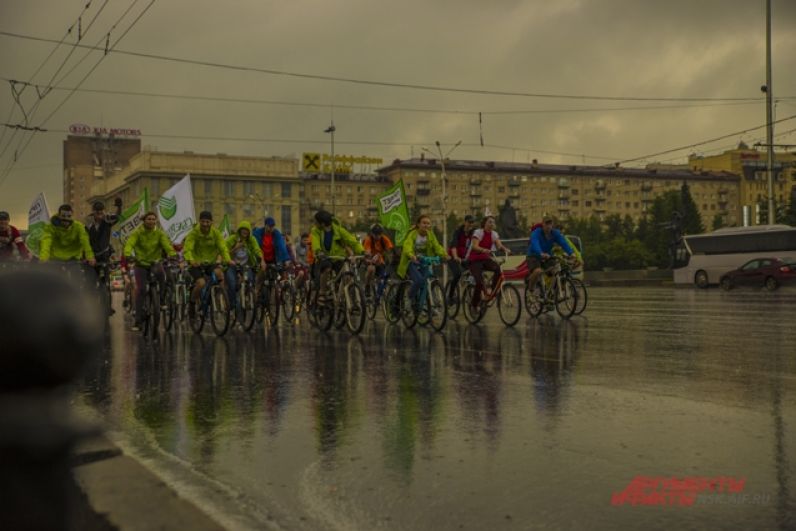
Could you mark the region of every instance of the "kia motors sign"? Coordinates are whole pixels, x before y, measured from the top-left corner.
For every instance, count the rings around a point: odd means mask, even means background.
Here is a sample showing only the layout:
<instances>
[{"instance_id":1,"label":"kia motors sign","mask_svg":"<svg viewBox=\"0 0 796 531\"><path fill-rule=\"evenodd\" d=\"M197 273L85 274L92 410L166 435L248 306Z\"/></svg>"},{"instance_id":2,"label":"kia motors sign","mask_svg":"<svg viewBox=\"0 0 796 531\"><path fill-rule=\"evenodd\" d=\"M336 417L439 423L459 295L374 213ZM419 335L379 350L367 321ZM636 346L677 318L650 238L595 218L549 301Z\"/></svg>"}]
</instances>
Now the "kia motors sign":
<instances>
[{"instance_id":1,"label":"kia motors sign","mask_svg":"<svg viewBox=\"0 0 796 531\"><path fill-rule=\"evenodd\" d=\"M112 136L116 137L121 136L141 136L141 132L139 129L117 128L94 127L84 124L77 123L69 126L69 132L74 135L83 136L93 135L98 136Z\"/></svg>"}]
</instances>

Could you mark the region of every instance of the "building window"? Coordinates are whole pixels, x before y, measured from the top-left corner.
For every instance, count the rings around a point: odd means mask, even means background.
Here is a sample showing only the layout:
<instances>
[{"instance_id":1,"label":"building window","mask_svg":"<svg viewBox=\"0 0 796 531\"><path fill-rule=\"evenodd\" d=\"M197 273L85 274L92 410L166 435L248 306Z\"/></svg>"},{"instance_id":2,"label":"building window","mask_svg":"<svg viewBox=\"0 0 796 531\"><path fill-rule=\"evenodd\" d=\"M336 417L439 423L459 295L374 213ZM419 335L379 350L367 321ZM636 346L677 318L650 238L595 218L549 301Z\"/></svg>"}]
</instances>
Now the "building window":
<instances>
[{"instance_id":1,"label":"building window","mask_svg":"<svg viewBox=\"0 0 796 531\"><path fill-rule=\"evenodd\" d=\"M232 222L232 218L234 218L235 212L235 206L231 203L225 203L224 208L224 213L230 217L230 221Z\"/></svg>"},{"instance_id":2,"label":"building window","mask_svg":"<svg viewBox=\"0 0 796 531\"><path fill-rule=\"evenodd\" d=\"M589 200L585 201L585 206L587 207L591 207L592 205L592 201L587 201Z\"/></svg>"},{"instance_id":3,"label":"building window","mask_svg":"<svg viewBox=\"0 0 796 531\"><path fill-rule=\"evenodd\" d=\"M249 196L254 194L254 183L250 181L246 181L243 183L244 195L247 199Z\"/></svg>"},{"instance_id":4,"label":"building window","mask_svg":"<svg viewBox=\"0 0 796 531\"><path fill-rule=\"evenodd\" d=\"M281 187L282 191L282 197L285 198L290 198L292 194L292 187L291 183L282 183Z\"/></svg>"},{"instance_id":5,"label":"building window","mask_svg":"<svg viewBox=\"0 0 796 531\"><path fill-rule=\"evenodd\" d=\"M224 181L224 193L225 197L229 198L230 197L234 197L235 193L235 183L227 180L228 181Z\"/></svg>"},{"instance_id":6,"label":"building window","mask_svg":"<svg viewBox=\"0 0 796 531\"><path fill-rule=\"evenodd\" d=\"M206 211L208 211L212 213L213 209L213 205L212 202L208 201L205 201L204 204L203 210Z\"/></svg>"},{"instance_id":7,"label":"building window","mask_svg":"<svg viewBox=\"0 0 796 531\"><path fill-rule=\"evenodd\" d=\"M160 184L158 180L159 179L154 178L150 180L150 196L153 198L159 198L160 196Z\"/></svg>"},{"instance_id":8,"label":"building window","mask_svg":"<svg viewBox=\"0 0 796 531\"><path fill-rule=\"evenodd\" d=\"M291 205L283 205L281 208L281 220L282 232L285 234L292 234L292 209Z\"/></svg>"},{"instance_id":9,"label":"building window","mask_svg":"<svg viewBox=\"0 0 796 531\"><path fill-rule=\"evenodd\" d=\"M212 187L213 183L212 180L208 179L204 181L204 192L205 196L209 197L212 196Z\"/></svg>"}]
</instances>

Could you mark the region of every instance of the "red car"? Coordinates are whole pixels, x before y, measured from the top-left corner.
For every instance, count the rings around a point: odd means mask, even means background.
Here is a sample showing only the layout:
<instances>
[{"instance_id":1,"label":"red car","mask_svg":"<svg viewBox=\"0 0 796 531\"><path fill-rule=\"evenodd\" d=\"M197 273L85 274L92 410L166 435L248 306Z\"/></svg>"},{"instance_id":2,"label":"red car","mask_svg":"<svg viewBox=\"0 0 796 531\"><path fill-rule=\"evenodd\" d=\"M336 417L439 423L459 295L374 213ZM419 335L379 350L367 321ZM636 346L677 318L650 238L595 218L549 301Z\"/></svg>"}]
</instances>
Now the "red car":
<instances>
[{"instance_id":1,"label":"red car","mask_svg":"<svg viewBox=\"0 0 796 531\"><path fill-rule=\"evenodd\" d=\"M749 286L764 287L770 291L777 289L780 285L796 281L796 258L776 258L770 257L753 259L737 269L726 273L721 276L719 283L724 290L729 290L737 286Z\"/></svg>"}]
</instances>

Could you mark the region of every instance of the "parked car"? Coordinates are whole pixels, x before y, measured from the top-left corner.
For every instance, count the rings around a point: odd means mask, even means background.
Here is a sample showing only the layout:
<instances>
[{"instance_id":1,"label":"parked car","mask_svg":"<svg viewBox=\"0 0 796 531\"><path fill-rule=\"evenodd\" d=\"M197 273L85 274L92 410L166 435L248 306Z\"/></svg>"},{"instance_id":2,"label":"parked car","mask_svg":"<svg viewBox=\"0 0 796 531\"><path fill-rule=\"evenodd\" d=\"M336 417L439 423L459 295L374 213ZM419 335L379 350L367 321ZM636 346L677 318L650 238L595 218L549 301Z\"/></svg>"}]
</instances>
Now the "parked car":
<instances>
[{"instance_id":1,"label":"parked car","mask_svg":"<svg viewBox=\"0 0 796 531\"><path fill-rule=\"evenodd\" d=\"M776 290L781 285L796 282L796 258L787 257L783 258L766 257L750 260L739 268L728 272L721 276L719 282L721 287L726 291L738 286L751 286L764 287L770 291Z\"/></svg>"}]
</instances>

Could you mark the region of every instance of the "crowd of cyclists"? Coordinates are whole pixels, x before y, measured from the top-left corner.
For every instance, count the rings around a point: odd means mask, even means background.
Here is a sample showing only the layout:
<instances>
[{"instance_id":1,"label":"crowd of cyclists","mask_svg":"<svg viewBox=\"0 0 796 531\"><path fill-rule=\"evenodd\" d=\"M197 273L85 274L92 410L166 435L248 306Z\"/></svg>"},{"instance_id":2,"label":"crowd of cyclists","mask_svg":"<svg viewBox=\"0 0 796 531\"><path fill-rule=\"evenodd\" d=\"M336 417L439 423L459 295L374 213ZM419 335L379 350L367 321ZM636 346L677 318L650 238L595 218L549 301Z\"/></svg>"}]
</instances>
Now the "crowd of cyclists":
<instances>
[{"instance_id":1,"label":"crowd of cyclists","mask_svg":"<svg viewBox=\"0 0 796 531\"><path fill-rule=\"evenodd\" d=\"M125 280L125 309L132 315L131 328L156 336L159 323L168 329L175 321L186 320L196 332L208 318L219 336L237 324L249 331L256 325L268 328L276 325L281 314L290 323L301 323L302 312L313 326L326 331L333 326L357 333L382 310L386 321L403 322L405 326L428 325L439 331L461 310L471 324L481 320L490 306L497 306L501 320L510 327L517 323L524 306L533 318L554 308L565 319L585 307L585 287L572 277L571 271L581 265L580 255L568 239L554 227L554 219L546 214L530 233L523 272L524 290L522 296L516 282L506 282L501 266L511 251L500 239L493 216L486 215L479 221L468 214L445 247L437 238L430 216L422 215L414 223L400 245L395 245L383 227L375 223L361 241L327 210L315 212L311 228L294 243L277 228L273 217L266 217L261 228L243 220L227 238L214 226L212 213L204 211L181 245L174 245L159 226L156 212L144 213L141 224L126 238L118 260L111 242L114 224L118 221L122 205L117 198L113 213L106 213L104 203L95 202L86 224L74 219L71 205L61 205L44 229L37 258L32 256L7 212L0 212L0 262L36 260L54 264L98 290L108 314L113 314L109 281L111 270L120 269ZM442 284L443 267L447 267L448 284Z\"/></svg>"}]
</instances>

